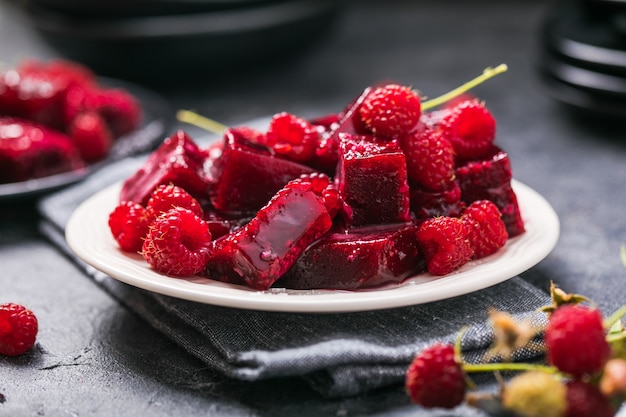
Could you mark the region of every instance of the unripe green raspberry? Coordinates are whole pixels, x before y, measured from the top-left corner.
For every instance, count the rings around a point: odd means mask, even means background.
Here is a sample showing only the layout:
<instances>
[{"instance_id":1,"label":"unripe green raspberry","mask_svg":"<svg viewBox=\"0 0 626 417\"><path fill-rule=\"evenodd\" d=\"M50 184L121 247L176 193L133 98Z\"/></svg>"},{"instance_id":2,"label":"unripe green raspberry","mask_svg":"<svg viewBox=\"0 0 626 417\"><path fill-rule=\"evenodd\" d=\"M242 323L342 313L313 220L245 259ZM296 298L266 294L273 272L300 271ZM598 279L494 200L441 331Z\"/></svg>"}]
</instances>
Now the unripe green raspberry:
<instances>
[{"instance_id":1,"label":"unripe green raspberry","mask_svg":"<svg viewBox=\"0 0 626 417\"><path fill-rule=\"evenodd\" d=\"M564 416L566 409L566 386L553 375L537 371L532 371L520 374L512 379L504 389L502 401L505 408L525 417L560 417Z\"/></svg>"}]
</instances>

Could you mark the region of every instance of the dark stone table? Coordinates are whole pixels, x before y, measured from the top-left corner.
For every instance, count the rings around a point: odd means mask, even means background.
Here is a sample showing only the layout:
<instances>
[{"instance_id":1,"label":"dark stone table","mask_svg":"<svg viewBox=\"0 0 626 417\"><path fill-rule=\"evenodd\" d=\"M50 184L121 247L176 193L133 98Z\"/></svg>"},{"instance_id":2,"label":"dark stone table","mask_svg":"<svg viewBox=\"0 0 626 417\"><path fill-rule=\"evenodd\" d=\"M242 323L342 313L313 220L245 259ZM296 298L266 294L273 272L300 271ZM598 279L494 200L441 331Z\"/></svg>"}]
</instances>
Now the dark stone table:
<instances>
[{"instance_id":1,"label":"dark stone table","mask_svg":"<svg viewBox=\"0 0 626 417\"><path fill-rule=\"evenodd\" d=\"M620 247L626 243L626 138L624 124L590 120L568 111L545 95L536 73L538 29L549 4L529 1L429 2L389 1L349 3L329 36L290 59L277 60L274 65L252 66L237 74L205 75L178 85L169 81L150 86L169 100L174 108L191 108L230 125L285 110L308 117L339 110L366 85L385 79L407 84L435 97L481 72L483 68L506 62L510 71L474 90L484 100L498 119L498 142L510 153L515 177L540 192L554 207L561 219L561 236L556 248L547 258L522 276L544 289L551 278L568 291L583 293L594 299L606 313L617 308L626 300L626 270L619 260ZM208 370L192 366L195 360L119 304L90 280L38 232L38 216L33 200L0 204L0 302L10 301L27 305L39 316L40 330L35 350L19 358L0 358L0 415L5 416L278 416L417 416L400 386L354 398L324 400L297 379L250 384L207 377ZM30 26L15 2L0 1L0 61L12 64L25 57L50 58L60 56ZM463 415L483 415L465 409Z\"/></svg>"}]
</instances>

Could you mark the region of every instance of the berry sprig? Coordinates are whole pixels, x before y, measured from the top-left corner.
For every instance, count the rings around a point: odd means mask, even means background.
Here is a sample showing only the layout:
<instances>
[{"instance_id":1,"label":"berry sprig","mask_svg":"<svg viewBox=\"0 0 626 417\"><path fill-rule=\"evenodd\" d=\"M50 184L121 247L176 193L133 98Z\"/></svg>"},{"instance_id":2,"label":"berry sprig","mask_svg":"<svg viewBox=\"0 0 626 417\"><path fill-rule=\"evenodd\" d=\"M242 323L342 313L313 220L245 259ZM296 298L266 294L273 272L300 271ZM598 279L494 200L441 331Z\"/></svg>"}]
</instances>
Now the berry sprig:
<instances>
[{"instance_id":1,"label":"berry sprig","mask_svg":"<svg viewBox=\"0 0 626 417\"><path fill-rule=\"evenodd\" d=\"M468 405L491 410L495 408L506 413L523 417L612 417L626 398L626 329L621 321L626 314L626 305L604 319L600 311L591 305L583 304L587 299L579 295L565 293L551 284L553 304L543 311L549 316L546 328L533 328L530 322L515 323L510 314L493 310L489 314L494 330L495 342L481 363L464 363L461 352L461 342L464 331L459 332L455 345L438 343L426 348L415 357L407 371L405 385L409 396L413 402L426 408L453 408L466 401ZM467 389L472 386L467 375L479 372L495 372L497 377L504 371L520 372L507 383L502 381L500 392L496 394L467 393ZM529 342L544 332L546 363L509 362L515 350L529 347ZM495 357L503 358L503 362L490 362Z\"/></svg>"}]
</instances>

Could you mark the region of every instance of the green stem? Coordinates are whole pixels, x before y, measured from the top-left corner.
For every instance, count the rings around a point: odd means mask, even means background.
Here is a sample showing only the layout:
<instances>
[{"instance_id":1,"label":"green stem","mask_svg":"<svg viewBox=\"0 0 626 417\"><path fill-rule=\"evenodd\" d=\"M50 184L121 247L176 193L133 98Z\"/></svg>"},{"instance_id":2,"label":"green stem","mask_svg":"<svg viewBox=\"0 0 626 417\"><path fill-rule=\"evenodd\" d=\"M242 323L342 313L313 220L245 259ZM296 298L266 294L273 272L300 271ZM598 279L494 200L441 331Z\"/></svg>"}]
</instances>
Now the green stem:
<instances>
[{"instance_id":1,"label":"green stem","mask_svg":"<svg viewBox=\"0 0 626 417\"><path fill-rule=\"evenodd\" d=\"M604 324L605 328L611 328L617 321L621 320L622 317L626 315L626 305L624 305L616 311L609 316L609 317L605 319Z\"/></svg>"},{"instance_id":2,"label":"green stem","mask_svg":"<svg viewBox=\"0 0 626 417\"><path fill-rule=\"evenodd\" d=\"M621 342L626 340L626 334L622 332L623 333L614 334L610 334L606 336L606 341L610 344L614 343L615 342Z\"/></svg>"},{"instance_id":3,"label":"green stem","mask_svg":"<svg viewBox=\"0 0 626 417\"><path fill-rule=\"evenodd\" d=\"M484 70L482 74L451 91L433 99L425 101L421 105L422 111L428 110L438 106L468 91L476 86L493 77L508 70L507 64L501 64L494 68L489 67Z\"/></svg>"},{"instance_id":4,"label":"green stem","mask_svg":"<svg viewBox=\"0 0 626 417\"><path fill-rule=\"evenodd\" d=\"M229 127L218 122L200 115L194 112L187 110L179 110L176 114L177 120L187 123L206 130L213 133L220 135L224 133Z\"/></svg>"},{"instance_id":5,"label":"green stem","mask_svg":"<svg viewBox=\"0 0 626 417\"><path fill-rule=\"evenodd\" d=\"M510 371L539 371L554 374L558 373L558 371L555 367L537 364L519 363L492 363L470 364L465 363L461 366L466 373L479 372Z\"/></svg>"}]
</instances>

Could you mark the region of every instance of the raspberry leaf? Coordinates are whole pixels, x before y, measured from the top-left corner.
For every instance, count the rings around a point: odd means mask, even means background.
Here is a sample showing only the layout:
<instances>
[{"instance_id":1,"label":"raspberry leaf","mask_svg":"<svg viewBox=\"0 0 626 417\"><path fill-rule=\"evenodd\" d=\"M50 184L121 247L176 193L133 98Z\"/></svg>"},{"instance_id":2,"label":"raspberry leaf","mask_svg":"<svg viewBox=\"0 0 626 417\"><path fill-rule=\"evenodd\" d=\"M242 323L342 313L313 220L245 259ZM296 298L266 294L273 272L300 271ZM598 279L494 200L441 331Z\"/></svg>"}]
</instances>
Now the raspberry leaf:
<instances>
[{"instance_id":1,"label":"raspberry leaf","mask_svg":"<svg viewBox=\"0 0 626 417\"><path fill-rule=\"evenodd\" d=\"M560 306L567 304L579 304L589 300L588 298L582 295L564 292L564 291L556 286L553 281L551 281L550 292L552 300L552 305L541 307L539 310L549 314L553 312Z\"/></svg>"}]
</instances>

